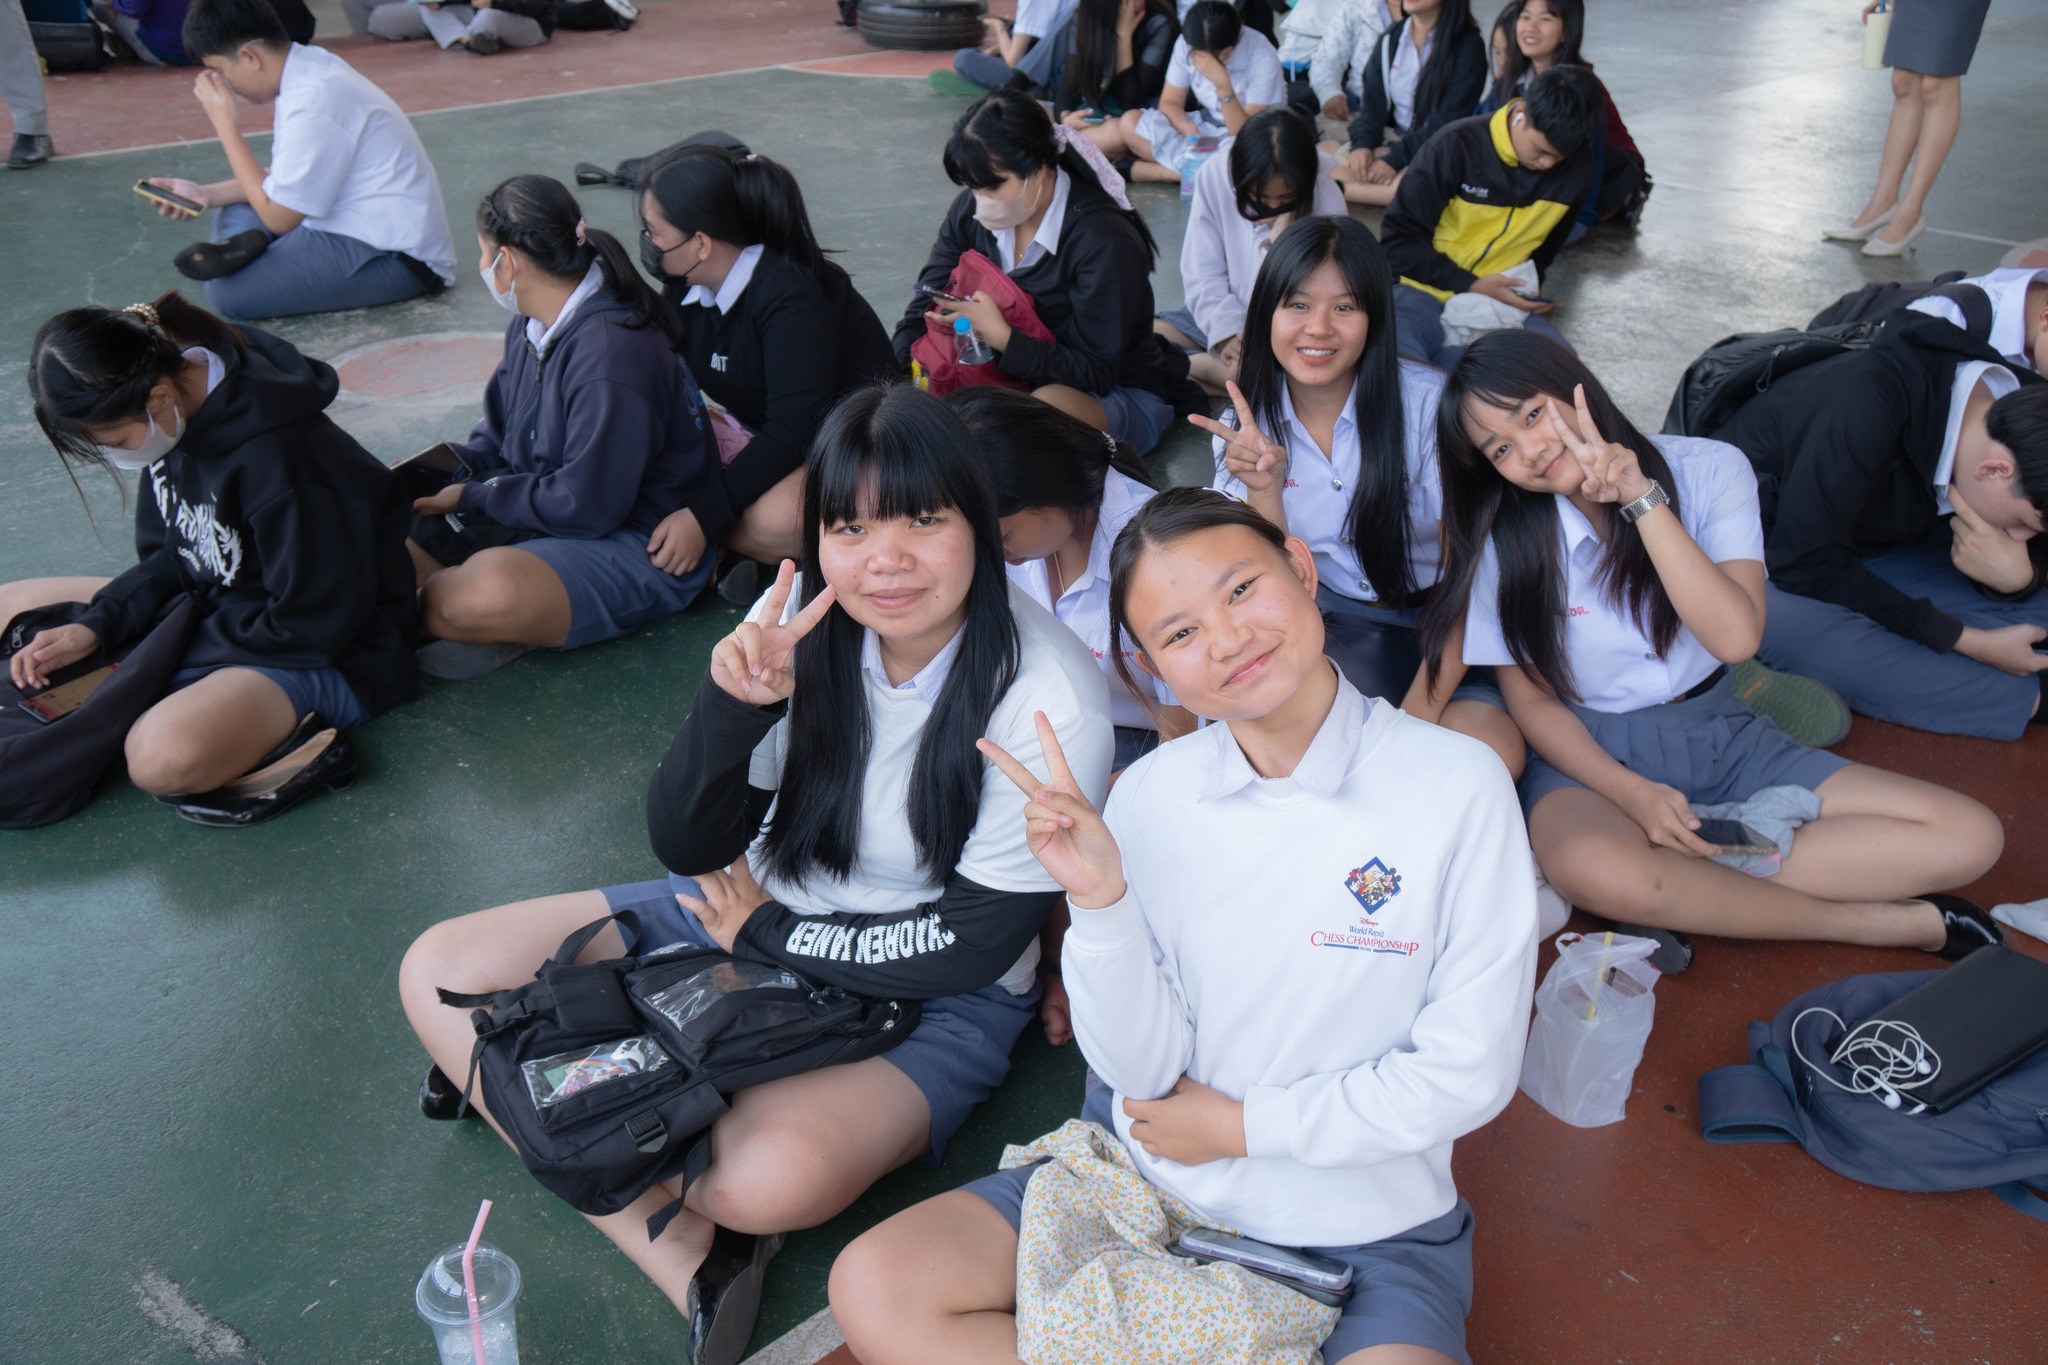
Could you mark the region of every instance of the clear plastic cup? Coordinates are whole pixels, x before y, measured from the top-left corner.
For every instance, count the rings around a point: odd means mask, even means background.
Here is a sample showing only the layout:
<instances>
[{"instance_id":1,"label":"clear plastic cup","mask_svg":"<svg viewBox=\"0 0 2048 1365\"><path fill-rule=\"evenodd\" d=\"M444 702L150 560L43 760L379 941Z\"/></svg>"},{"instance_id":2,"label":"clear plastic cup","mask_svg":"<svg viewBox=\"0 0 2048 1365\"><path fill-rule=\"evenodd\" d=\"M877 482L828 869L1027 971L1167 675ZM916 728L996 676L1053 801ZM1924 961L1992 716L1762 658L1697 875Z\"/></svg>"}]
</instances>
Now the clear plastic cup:
<instances>
[{"instance_id":1,"label":"clear plastic cup","mask_svg":"<svg viewBox=\"0 0 2048 1365\"><path fill-rule=\"evenodd\" d=\"M456 1243L436 1255L423 1272L414 1293L417 1312L433 1331L441 1365L518 1365L518 1349L515 1305L521 1283L519 1270L511 1258L488 1244L478 1243L473 1261L484 1360L476 1361L462 1272L463 1243Z\"/></svg>"}]
</instances>

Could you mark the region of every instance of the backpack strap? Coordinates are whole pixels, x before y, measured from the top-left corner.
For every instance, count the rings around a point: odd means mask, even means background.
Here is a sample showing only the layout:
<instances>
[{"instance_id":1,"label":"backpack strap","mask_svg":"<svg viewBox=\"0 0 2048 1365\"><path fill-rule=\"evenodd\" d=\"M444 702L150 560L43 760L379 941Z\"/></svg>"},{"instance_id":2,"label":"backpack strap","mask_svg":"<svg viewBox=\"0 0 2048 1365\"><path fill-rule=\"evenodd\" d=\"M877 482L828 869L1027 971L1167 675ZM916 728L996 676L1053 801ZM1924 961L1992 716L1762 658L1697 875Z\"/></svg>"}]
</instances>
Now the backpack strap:
<instances>
[{"instance_id":1,"label":"backpack strap","mask_svg":"<svg viewBox=\"0 0 2048 1365\"><path fill-rule=\"evenodd\" d=\"M2048 1200L2031 1190L2023 1181L2014 1181L1985 1187L1993 1194L2018 1211L2037 1220L2048 1222Z\"/></svg>"},{"instance_id":2,"label":"backpack strap","mask_svg":"<svg viewBox=\"0 0 2048 1365\"><path fill-rule=\"evenodd\" d=\"M692 1183L708 1169L712 1156L709 1128L690 1147L685 1156L684 1165L680 1173L681 1187L685 1194ZM676 1199L658 1210L647 1221L650 1241L656 1241L672 1220L684 1209L684 1197L680 1194Z\"/></svg>"},{"instance_id":3,"label":"backpack strap","mask_svg":"<svg viewBox=\"0 0 2048 1365\"><path fill-rule=\"evenodd\" d=\"M1698 1084L1699 1118L1704 1139L1716 1144L1801 1142L1803 1136L1794 1104L1776 1077L1766 1068L1754 1065L1720 1067L1703 1075Z\"/></svg>"}]
</instances>

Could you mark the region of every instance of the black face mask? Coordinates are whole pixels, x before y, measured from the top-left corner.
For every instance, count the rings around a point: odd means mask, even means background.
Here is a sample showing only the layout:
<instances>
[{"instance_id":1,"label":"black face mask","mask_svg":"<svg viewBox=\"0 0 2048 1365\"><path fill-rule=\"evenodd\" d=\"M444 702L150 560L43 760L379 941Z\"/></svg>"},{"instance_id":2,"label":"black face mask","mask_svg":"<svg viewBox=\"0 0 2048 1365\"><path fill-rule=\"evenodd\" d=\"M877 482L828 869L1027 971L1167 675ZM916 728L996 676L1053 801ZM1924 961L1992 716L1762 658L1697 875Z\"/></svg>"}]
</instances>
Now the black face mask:
<instances>
[{"instance_id":1,"label":"black face mask","mask_svg":"<svg viewBox=\"0 0 2048 1365\"><path fill-rule=\"evenodd\" d=\"M639 261L644 270L657 280L665 284L687 285L689 274L696 269L694 265L680 274L672 274L664 267L665 258L668 253L656 244L644 227L639 238Z\"/></svg>"}]
</instances>

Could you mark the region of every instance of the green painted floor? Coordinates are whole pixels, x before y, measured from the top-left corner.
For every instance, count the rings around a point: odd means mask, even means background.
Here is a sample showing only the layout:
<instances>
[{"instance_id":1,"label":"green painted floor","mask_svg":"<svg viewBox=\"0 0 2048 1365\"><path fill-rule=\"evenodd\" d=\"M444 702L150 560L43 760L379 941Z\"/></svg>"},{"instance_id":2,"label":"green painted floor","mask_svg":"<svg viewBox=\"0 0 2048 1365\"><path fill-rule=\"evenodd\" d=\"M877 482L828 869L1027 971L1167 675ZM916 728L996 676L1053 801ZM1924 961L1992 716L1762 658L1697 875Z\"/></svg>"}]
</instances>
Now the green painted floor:
<instances>
[{"instance_id":1,"label":"green painted floor","mask_svg":"<svg viewBox=\"0 0 2048 1365\"><path fill-rule=\"evenodd\" d=\"M410 1288L430 1253L465 1234L480 1197L498 1200L489 1235L524 1267L527 1362L682 1360L681 1330L668 1305L481 1127L423 1123L411 1100L423 1063L394 999L395 966L414 933L443 916L522 897L654 876L639 809L647 771L674 730L710 645L736 614L715 602L623 642L526 660L470 685L429 684L422 699L361 732L364 776L354 789L251 832L194 829L119 782L86 812L51 830L0 835L0 1031L17 1057L0 1089L1 1362L183 1362L192 1355L139 1310L135 1285L153 1271L244 1335L256 1353L210 1357L273 1363L428 1359ZM1659 0L1598 54L1660 181L1641 240L1607 236L1563 260L1549 284L1568 306L1560 322L1643 425L1653 427L1683 361L1725 331L1799 319L1861 280L1993 265L2004 245L2043 231L2040 163L2021 172L1983 127L2032 128L2040 89L2030 75L1979 82L1935 220L1977 236L1929 236L1916 263L1875 267L1816 240L1819 223L1855 211L1884 125L1882 82L1808 43L1779 6L1744 4L1736 26L1719 9ZM948 195L937 152L960 105L914 82L773 72L426 115L417 122L440 171L460 241L477 198L503 175L637 155L699 126L726 127L797 171L820 230L886 318L895 316ZM153 218L127 187L143 174L217 175L217 150L189 147L60 161L29 176L0 176L0 372L18 376L35 324L84 299L123 306L176 282L167 259L194 234ZM1080 1058L1050 1051L1032 1029L1011 1084L968 1125L943 1172L919 1166L891 1177L834 1224L797 1236L775 1267L758 1344L815 1311L837 1246L885 1212L989 1169L1001 1145L1052 1128L1078 1101ZM132 558L121 500L103 478L84 480L91 518L34 426L18 379L0 385L0 578L121 570ZM465 244L458 290L434 300L276 328L317 356L419 332L500 332L505 318L473 280ZM467 428L473 401L356 406L337 415L390 459ZM2045 4L2002 4L1985 39L2031 54L2005 70L2039 71ZM1171 188L1137 191L1162 243L1159 306L1176 304L1180 203ZM587 191L591 221L629 235L632 208L621 190ZM1176 482L1201 477L1207 453L1180 437L1158 459ZM1670 78L1675 50L1701 70L1741 71L1719 80ZM1810 26L1826 6L1788 6Z\"/></svg>"}]
</instances>

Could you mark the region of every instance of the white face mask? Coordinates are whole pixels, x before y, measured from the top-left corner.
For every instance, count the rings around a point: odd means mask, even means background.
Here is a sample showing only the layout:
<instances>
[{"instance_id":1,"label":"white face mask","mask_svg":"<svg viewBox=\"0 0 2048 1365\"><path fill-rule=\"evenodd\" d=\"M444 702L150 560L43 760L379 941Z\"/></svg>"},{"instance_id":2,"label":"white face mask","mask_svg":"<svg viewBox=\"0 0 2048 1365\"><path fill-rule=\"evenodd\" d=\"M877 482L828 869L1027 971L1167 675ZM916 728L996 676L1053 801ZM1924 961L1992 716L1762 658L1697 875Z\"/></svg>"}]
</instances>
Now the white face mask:
<instances>
[{"instance_id":1,"label":"white face mask","mask_svg":"<svg viewBox=\"0 0 2048 1365\"><path fill-rule=\"evenodd\" d=\"M133 450L101 445L96 448L109 464L124 470L140 470L154 464L170 452L182 438L187 424L174 405L173 411L177 414L177 429L168 433L157 427L152 414L145 410L148 432L141 445Z\"/></svg>"},{"instance_id":2,"label":"white face mask","mask_svg":"<svg viewBox=\"0 0 2048 1365\"><path fill-rule=\"evenodd\" d=\"M1016 195L1008 199L1002 199L978 193L974 195L976 205L975 216L978 223L991 232L1014 228L1027 221L1036 210L1039 196L1020 189Z\"/></svg>"},{"instance_id":3,"label":"white face mask","mask_svg":"<svg viewBox=\"0 0 2048 1365\"><path fill-rule=\"evenodd\" d=\"M498 304L515 315L523 315L516 294L511 287L501 291L495 285L495 270L498 262L505 254L505 250L501 247L499 253L480 269L480 277L487 290Z\"/></svg>"}]
</instances>

